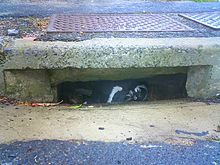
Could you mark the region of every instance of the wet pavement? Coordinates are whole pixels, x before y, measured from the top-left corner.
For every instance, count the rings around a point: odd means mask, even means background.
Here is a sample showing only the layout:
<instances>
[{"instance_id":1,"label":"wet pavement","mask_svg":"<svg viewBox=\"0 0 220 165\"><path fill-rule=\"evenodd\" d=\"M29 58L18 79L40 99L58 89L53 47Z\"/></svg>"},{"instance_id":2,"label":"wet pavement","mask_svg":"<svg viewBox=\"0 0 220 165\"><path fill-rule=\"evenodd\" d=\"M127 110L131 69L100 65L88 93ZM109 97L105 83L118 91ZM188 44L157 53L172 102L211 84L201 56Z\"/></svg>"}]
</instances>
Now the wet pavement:
<instances>
[{"instance_id":1,"label":"wet pavement","mask_svg":"<svg viewBox=\"0 0 220 165\"><path fill-rule=\"evenodd\" d=\"M12 165L23 164L27 165L32 164L95 164L99 165L103 164L107 165L116 164L122 164L126 165L131 164L141 165L146 164L158 164L168 165L172 164L181 165L187 164L212 165L218 165L220 162L220 142L197 141L192 145L177 145L158 143L136 144L130 144L126 142L112 143L95 142L79 141L69 141L47 140L42 141L38 140L37 141L21 142L17 142L10 144L4 144L0 145L0 164L5 165Z\"/></svg>"},{"instance_id":2,"label":"wet pavement","mask_svg":"<svg viewBox=\"0 0 220 165\"><path fill-rule=\"evenodd\" d=\"M77 164L98 164L96 165L104 164L109 165L122 164L126 165L131 164L159 164L168 165L172 164L181 165L190 164L209 165L218 165L220 162L220 145L219 132L215 130L219 122L219 104L209 104L179 101L148 102L147 104L127 105L101 106L86 107L74 110L67 106L45 107L16 106L12 106L4 98L0 110L0 165L19 165L23 164L27 165L38 164L64 164L68 165Z\"/></svg>"},{"instance_id":3,"label":"wet pavement","mask_svg":"<svg viewBox=\"0 0 220 165\"><path fill-rule=\"evenodd\" d=\"M56 13L172 13L193 12L220 11L220 2L213 2L209 3L209 2L204 3L184 2L146 2L138 0L134 1L123 0L119 1L87 1L79 1L75 0L70 3L65 3L59 2L55 3L51 2L42 3L44 2L36 3L0 3L0 7L1 11L0 16L12 16L16 17L27 16L35 16L42 17L49 16Z\"/></svg>"},{"instance_id":4,"label":"wet pavement","mask_svg":"<svg viewBox=\"0 0 220 165\"><path fill-rule=\"evenodd\" d=\"M99 104L91 106L82 106L78 108L68 105L45 107L32 107L27 103L19 103L15 106L6 104L0 104L0 143L9 143L13 141L50 139L66 140L75 139L89 141L120 142L128 139L132 142L145 143L151 141L169 143L171 138L182 139L177 143L182 144L188 143L187 139L207 140L220 139L220 134L218 129L220 118L219 107L220 109L220 104L212 103L193 102L185 100L166 100L162 101L152 101L135 103L133 102L126 104L102 105Z\"/></svg>"}]
</instances>

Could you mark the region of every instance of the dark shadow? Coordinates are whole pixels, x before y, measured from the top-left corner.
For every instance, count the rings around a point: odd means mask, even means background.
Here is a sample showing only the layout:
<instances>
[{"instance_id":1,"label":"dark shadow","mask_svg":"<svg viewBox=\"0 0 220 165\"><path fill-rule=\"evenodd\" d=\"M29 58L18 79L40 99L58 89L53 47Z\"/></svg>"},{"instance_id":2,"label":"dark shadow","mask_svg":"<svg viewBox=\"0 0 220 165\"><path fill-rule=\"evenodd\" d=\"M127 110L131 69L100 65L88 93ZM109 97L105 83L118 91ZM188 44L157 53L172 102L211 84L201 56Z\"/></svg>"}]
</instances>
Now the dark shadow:
<instances>
[{"instance_id":1,"label":"dark shadow","mask_svg":"<svg viewBox=\"0 0 220 165\"><path fill-rule=\"evenodd\" d=\"M103 80L99 81L75 82L64 82L58 85L57 89L58 91L58 101L63 100L64 103L77 104L88 103L86 104L105 103L111 103L117 103L135 101L139 101L172 99L183 98L187 97L186 88L185 90L186 78L187 78L186 74L177 74L173 75L167 75L155 76L142 79L135 79L112 81ZM110 95L115 89L116 92L111 100ZM140 87L138 91L136 87Z\"/></svg>"}]
</instances>

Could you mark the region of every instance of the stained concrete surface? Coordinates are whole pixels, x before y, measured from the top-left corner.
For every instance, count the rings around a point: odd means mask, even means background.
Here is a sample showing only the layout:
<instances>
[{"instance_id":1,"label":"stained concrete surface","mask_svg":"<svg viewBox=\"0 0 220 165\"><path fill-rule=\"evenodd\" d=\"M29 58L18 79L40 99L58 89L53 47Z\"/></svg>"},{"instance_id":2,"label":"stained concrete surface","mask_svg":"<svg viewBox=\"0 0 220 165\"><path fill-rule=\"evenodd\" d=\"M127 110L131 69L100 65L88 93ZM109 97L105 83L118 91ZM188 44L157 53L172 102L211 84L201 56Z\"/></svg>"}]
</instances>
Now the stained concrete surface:
<instances>
[{"instance_id":1,"label":"stained concrete surface","mask_svg":"<svg viewBox=\"0 0 220 165\"><path fill-rule=\"evenodd\" d=\"M191 102L184 100L177 100L175 101L164 101L150 102L138 104L103 106L97 105L94 107L86 107L79 109L72 109L66 106L50 107L47 108L43 107L7 106L1 106L0 111L0 143L6 143L14 141L51 139L66 140L72 139L92 141L117 142L126 141L127 137L130 142L162 142L176 144L188 144L192 143L192 139L198 139L203 140L215 138L219 138L220 134L215 131L220 122L220 104L214 104L208 105L204 103L195 102ZM197 133L208 132L208 133L199 137L195 134L188 134L191 132ZM182 132L178 134L177 130L182 130Z\"/></svg>"},{"instance_id":2,"label":"stained concrete surface","mask_svg":"<svg viewBox=\"0 0 220 165\"><path fill-rule=\"evenodd\" d=\"M47 107L10 106L4 105L0 105L0 164L4 165L33 164L106 164L112 165L119 164L165 164L176 164L180 165L193 164L208 165L206 164L218 165L220 162L220 147L219 143L220 133L215 131L220 123L220 104L207 104L200 102L192 102L185 100L177 100L169 101L165 101L149 102L145 103L107 106L108 105L97 105L93 107L84 107L80 109L72 109L67 106Z\"/></svg>"}]
</instances>

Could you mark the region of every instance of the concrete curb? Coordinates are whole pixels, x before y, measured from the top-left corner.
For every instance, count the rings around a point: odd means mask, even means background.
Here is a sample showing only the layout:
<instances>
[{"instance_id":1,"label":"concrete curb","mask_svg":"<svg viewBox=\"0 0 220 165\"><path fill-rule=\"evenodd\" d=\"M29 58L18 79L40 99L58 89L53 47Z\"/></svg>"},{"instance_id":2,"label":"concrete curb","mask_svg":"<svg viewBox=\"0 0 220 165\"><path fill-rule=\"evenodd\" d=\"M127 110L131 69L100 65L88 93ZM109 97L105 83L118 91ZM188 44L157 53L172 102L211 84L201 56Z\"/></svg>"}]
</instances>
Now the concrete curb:
<instances>
[{"instance_id":1,"label":"concrete curb","mask_svg":"<svg viewBox=\"0 0 220 165\"><path fill-rule=\"evenodd\" d=\"M189 97L200 97L204 98L213 97L220 92L220 37L216 37L214 38L108 38L97 38L80 42L62 42L58 41L54 42L30 41L16 39L6 46L3 51L6 61L3 66L3 70L5 70L6 92L13 97L20 97L19 91L14 90L18 87L19 82L23 84L23 88L19 87L21 89L27 89L28 84L24 85L26 80L29 81L27 75L34 75L32 71L37 69L38 71L34 77L40 79L41 84L40 88L44 87L44 91L48 91L45 97L49 100L53 99L50 86L51 80L55 81L67 81L65 80L76 81L75 79L69 79L69 77L79 77L82 79L77 79L78 81L87 77L99 76L98 73L109 76L109 69L122 69L120 73L128 74L132 68L143 69L144 67L146 71L145 75L166 74L168 68L175 68L170 72L175 74L175 69L179 70L182 67L187 67L187 80L186 87ZM65 69L78 69L76 76L71 74L76 72L75 70L66 71ZM26 70L26 77L24 74L18 73L18 70ZM22 97L26 99L25 92L24 92ZM82 71L86 72L86 74L81 75ZM90 75L91 71L97 74ZM104 71L100 72L97 72L98 69ZM50 70L49 76L46 71ZM123 71L127 69L127 73ZM62 80L58 78L62 76ZM39 91L38 87L35 91ZM33 81L39 82L33 79Z\"/></svg>"},{"instance_id":2,"label":"concrete curb","mask_svg":"<svg viewBox=\"0 0 220 165\"><path fill-rule=\"evenodd\" d=\"M57 41L53 42L31 41L22 40L18 39L13 41L4 51L10 59L5 65L5 69L22 69L26 68L37 69L45 69L66 68L70 67L77 68L108 68L147 67L165 67L186 66L209 65L219 65L220 63L219 57L220 51L220 37L214 38L141 38L112 38L108 39L104 38L97 38L80 42L63 42Z\"/></svg>"}]
</instances>

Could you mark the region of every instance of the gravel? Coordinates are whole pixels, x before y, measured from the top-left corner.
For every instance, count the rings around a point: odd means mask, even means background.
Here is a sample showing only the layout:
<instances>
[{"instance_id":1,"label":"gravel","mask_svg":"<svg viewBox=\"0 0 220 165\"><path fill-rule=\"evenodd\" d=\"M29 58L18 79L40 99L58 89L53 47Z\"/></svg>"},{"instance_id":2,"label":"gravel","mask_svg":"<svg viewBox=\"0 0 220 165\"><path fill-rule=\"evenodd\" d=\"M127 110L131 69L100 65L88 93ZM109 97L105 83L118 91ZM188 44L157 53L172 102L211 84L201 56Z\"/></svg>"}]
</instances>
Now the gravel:
<instances>
[{"instance_id":1,"label":"gravel","mask_svg":"<svg viewBox=\"0 0 220 165\"><path fill-rule=\"evenodd\" d=\"M184 18L178 16L178 13L191 12L218 11L220 10L220 3L208 3L178 2L169 2L165 3L157 2L129 1L106 2L88 1L82 1L81 3L73 0L72 3L54 3L50 2L32 3L0 3L0 7L2 10L0 13L0 35L7 35L7 30L15 28L19 30L20 34L15 37L21 38L28 37L34 40L47 41L76 41L76 42L90 39L95 38L110 38L114 37L125 38L159 38L176 37L174 38L183 37L220 37L220 31L212 29ZM196 30L193 31L179 32L115 32L93 33L70 33L62 34L64 33L47 34L46 30L48 22L50 16L56 13L124 13L163 13L176 20Z\"/></svg>"}]
</instances>

